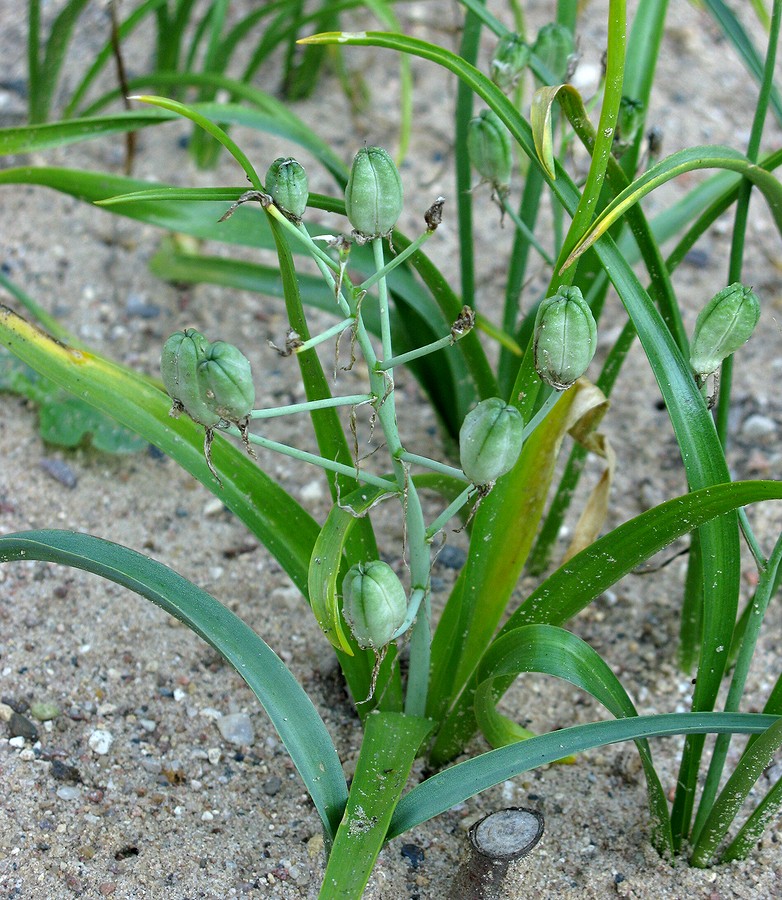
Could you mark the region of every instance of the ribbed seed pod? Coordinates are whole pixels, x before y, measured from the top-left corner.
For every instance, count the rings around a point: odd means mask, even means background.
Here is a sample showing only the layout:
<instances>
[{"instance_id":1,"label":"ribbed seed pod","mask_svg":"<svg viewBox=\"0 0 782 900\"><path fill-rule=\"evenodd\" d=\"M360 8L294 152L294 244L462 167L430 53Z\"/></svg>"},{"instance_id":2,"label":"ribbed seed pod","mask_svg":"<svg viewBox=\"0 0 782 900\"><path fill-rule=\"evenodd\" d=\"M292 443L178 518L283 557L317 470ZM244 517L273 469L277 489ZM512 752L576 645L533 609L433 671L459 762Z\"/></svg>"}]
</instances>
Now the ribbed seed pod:
<instances>
[{"instance_id":1,"label":"ribbed seed pod","mask_svg":"<svg viewBox=\"0 0 782 900\"><path fill-rule=\"evenodd\" d=\"M499 398L489 398L479 403L465 418L459 433L460 460L463 473L476 485L491 484L511 469L515 464L522 450L524 425L520 411Z\"/></svg>"},{"instance_id":2,"label":"ribbed seed pod","mask_svg":"<svg viewBox=\"0 0 782 900\"><path fill-rule=\"evenodd\" d=\"M167 392L174 402L172 414L176 414L177 405L185 410L192 419L210 429L220 421L220 416L205 403L198 377L198 366L206 359L210 344L204 336L194 329L185 329L170 336L164 345L161 356L161 375Z\"/></svg>"},{"instance_id":3,"label":"ribbed seed pod","mask_svg":"<svg viewBox=\"0 0 782 900\"><path fill-rule=\"evenodd\" d=\"M198 380L202 396L207 406L222 419L235 423L245 418L253 408L255 393L249 361L235 346L223 341L216 341L209 346L205 357L198 367Z\"/></svg>"},{"instance_id":4,"label":"ribbed seed pod","mask_svg":"<svg viewBox=\"0 0 782 900\"><path fill-rule=\"evenodd\" d=\"M760 316L760 306L758 298L752 290L737 282L728 286L716 294L698 315L690 348L690 364L694 373L704 379L719 368L723 360L740 348L751 336Z\"/></svg>"},{"instance_id":5,"label":"ribbed seed pod","mask_svg":"<svg viewBox=\"0 0 782 900\"><path fill-rule=\"evenodd\" d=\"M585 373L595 353L597 341L596 324L590 309L578 287L561 287L556 294L542 301L537 313L533 341L535 367L542 380L558 390L566 390Z\"/></svg>"},{"instance_id":6,"label":"ribbed seed pod","mask_svg":"<svg viewBox=\"0 0 782 900\"><path fill-rule=\"evenodd\" d=\"M343 613L359 646L364 649L380 650L390 642L394 633L403 624L407 610L407 597L401 581L388 564L379 560L353 565L346 575L342 585Z\"/></svg>"},{"instance_id":7,"label":"ribbed seed pod","mask_svg":"<svg viewBox=\"0 0 782 900\"><path fill-rule=\"evenodd\" d=\"M299 222L305 213L309 194L308 187L308 180L305 170L296 159L279 157L273 162L267 171L265 181L266 189L280 210Z\"/></svg>"},{"instance_id":8,"label":"ribbed seed pod","mask_svg":"<svg viewBox=\"0 0 782 900\"><path fill-rule=\"evenodd\" d=\"M400 175L394 162L386 150L378 147L366 147L359 150L354 158L345 194L346 213L354 230L364 238L372 238L389 234L395 226L403 208L403 189Z\"/></svg>"},{"instance_id":9,"label":"ribbed seed pod","mask_svg":"<svg viewBox=\"0 0 782 900\"><path fill-rule=\"evenodd\" d=\"M571 56L575 53L575 46L572 33L564 26L558 23L549 23L541 28L537 35L532 51L548 70L553 77L553 84L561 83L565 78L567 74Z\"/></svg>"},{"instance_id":10,"label":"ribbed seed pod","mask_svg":"<svg viewBox=\"0 0 782 900\"><path fill-rule=\"evenodd\" d=\"M514 87L529 62L531 55L531 48L518 34L510 32L500 39L490 62L490 78L502 91L506 92Z\"/></svg>"},{"instance_id":11,"label":"ribbed seed pod","mask_svg":"<svg viewBox=\"0 0 782 900\"><path fill-rule=\"evenodd\" d=\"M467 147L470 161L479 174L499 192L507 192L510 181L512 166L511 136L507 128L494 111L487 108L469 122L467 136Z\"/></svg>"}]
</instances>

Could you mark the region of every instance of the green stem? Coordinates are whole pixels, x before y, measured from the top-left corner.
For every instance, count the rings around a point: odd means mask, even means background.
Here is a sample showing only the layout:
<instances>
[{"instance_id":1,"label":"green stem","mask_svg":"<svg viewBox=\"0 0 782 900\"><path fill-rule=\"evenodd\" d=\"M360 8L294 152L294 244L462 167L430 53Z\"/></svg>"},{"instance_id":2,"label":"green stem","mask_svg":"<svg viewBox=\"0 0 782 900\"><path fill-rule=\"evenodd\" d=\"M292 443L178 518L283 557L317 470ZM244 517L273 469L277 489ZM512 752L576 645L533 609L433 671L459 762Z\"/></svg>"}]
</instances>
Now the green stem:
<instances>
[{"instance_id":1,"label":"green stem","mask_svg":"<svg viewBox=\"0 0 782 900\"><path fill-rule=\"evenodd\" d=\"M474 486L470 485L450 504L446 508L429 526L426 530L426 534L427 540L431 541L437 533L441 531L450 520L469 500L475 490Z\"/></svg>"},{"instance_id":2,"label":"green stem","mask_svg":"<svg viewBox=\"0 0 782 900\"><path fill-rule=\"evenodd\" d=\"M404 365L418 358L453 345L458 338L448 335L424 346L393 357L384 359L378 366L378 369L382 371L388 371L399 365Z\"/></svg>"},{"instance_id":3,"label":"green stem","mask_svg":"<svg viewBox=\"0 0 782 900\"><path fill-rule=\"evenodd\" d=\"M562 395L562 391L551 390L547 398L523 430L523 438L526 439L541 423L552 410Z\"/></svg>"},{"instance_id":4,"label":"green stem","mask_svg":"<svg viewBox=\"0 0 782 900\"><path fill-rule=\"evenodd\" d=\"M407 463L419 465L430 470L456 478L464 482L468 481L462 470L423 456L411 453L407 451L403 451L399 456L400 459Z\"/></svg>"},{"instance_id":5,"label":"green stem","mask_svg":"<svg viewBox=\"0 0 782 900\"><path fill-rule=\"evenodd\" d=\"M349 396L324 398L320 400L303 402L281 407L252 410L248 417L253 420L268 419L286 415L334 407L367 404L377 399L373 394L358 394Z\"/></svg>"},{"instance_id":6,"label":"green stem","mask_svg":"<svg viewBox=\"0 0 782 900\"><path fill-rule=\"evenodd\" d=\"M544 260L550 266L554 267L554 259L538 241L529 227L524 223L515 210L509 203L506 196L502 196L502 208L509 216L518 230L524 237L537 251Z\"/></svg>"},{"instance_id":7,"label":"green stem","mask_svg":"<svg viewBox=\"0 0 782 900\"><path fill-rule=\"evenodd\" d=\"M626 26L626 0L610 0L608 16L608 38L606 58L606 72L602 107L589 170L583 192L560 252L555 273L547 296L562 284L571 284L575 275L575 268L571 266L564 274L558 271L590 223L596 211L613 145L613 140L621 101L625 56Z\"/></svg>"},{"instance_id":8,"label":"green stem","mask_svg":"<svg viewBox=\"0 0 782 900\"><path fill-rule=\"evenodd\" d=\"M298 353L312 348L330 339L339 335L349 327L353 325L355 321L355 317L351 316L342 320L325 331L307 340L296 346L294 352Z\"/></svg>"},{"instance_id":9,"label":"green stem","mask_svg":"<svg viewBox=\"0 0 782 900\"><path fill-rule=\"evenodd\" d=\"M427 230L410 244L390 261L363 282L356 287L360 291L367 291L396 268L403 263L414 253L434 234L434 230Z\"/></svg>"},{"instance_id":10,"label":"green stem","mask_svg":"<svg viewBox=\"0 0 782 900\"><path fill-rule=\"evenodd\" d=\"M393 355L391 337L389 302L387 283L384 274L377 281L380 321L381 339L383 358L384 362L391 359ZM378 272L382 272L385 266L382 238L377 237L372 240L372 246L375 267ZM391 376L392 370L386 364L381 367Z\"/></svg>"},{"instance_id":11,"label":"green stem","mask_svg":"<svg viewBox=\"0 0 782 900\"><path fill-rule=\"evenodd\" d=\"M395 483L363 471L356 466L352 467L288 445L254 434L248 434L247 439L249 443L257 445L265 449L274 451L298 460L318 466L326 470L347 476L370 485L395 493L398 489ZM219 430L235 437L243 438L241 431L235 426L218 426Z\"/></svg>"}]
</instances>

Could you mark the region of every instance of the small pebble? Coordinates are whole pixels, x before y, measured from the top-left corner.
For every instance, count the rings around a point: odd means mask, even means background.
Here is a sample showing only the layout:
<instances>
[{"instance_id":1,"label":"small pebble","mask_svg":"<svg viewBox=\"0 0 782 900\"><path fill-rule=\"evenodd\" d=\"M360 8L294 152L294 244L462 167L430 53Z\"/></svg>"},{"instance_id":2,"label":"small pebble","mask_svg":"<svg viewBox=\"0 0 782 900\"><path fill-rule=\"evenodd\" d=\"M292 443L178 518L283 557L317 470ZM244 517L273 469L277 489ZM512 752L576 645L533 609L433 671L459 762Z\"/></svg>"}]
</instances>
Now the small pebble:
<instances>
[{"instance_id":1,"label":"small pebble","mask_svg":"<svg viewBox=\"0 0 782 900\"><path fill-rule=\"evenodd\" d=\"M69 489L74 489L77 485L78 481L77 477L71 467L65 462L58 459L44 457L39 462L40 467L55 480Z\"/></svg>"},{"instance_id":2,"label":"small pebble","mask_svg":"<svg viewBox=\"0 0 782 900\"><path fill-rule=\"evenodd\" d=\"M751 441L762 441L774 435L777 430L777 426L774 420L766 416L758 414L753 414L748 417L743 424L741 431L741 436L744 440Z\"/></svg>"},{"instance_id":3,"label":"small pebble","mask_svg":"<svg viewBox=\"0 0 782 900\"><path fill-rule=\"evenodd\" d=\"M81 782L81 777L78 769L74 766L65 763L57 759L51 761L50 773L55 780L77 782Z\"/></svg>"},{"instance_id":4,"label":"small pebble","mask_svg":"<svg viewBox=\"0 0 782 900\"><path fill-rule=\"evenodd\" d=\"M23 749L25 745L25 741L24 737L20 736L16 736L9 739L8 744L16 749Z\"/></svg>"},{"instance_id":5,"label":"small pebble","mask_svg":"<svg viewBox=\"0 0 782 900\"><path fill-rule=\"evenodd\" d=\"M15 738L20 737L32 743L38 740L38 732L36 726L28 719L17 712L13 712L9 720L8 725L9 734L11 738Z\"/></svg>"},{"instance_id":6,"label":"small pebble","mask_svg":"<svg viewBox=\"0 0 782 900\"><path fill-rule=\"evenodd\" d=\"M30 708L30 714L36 719L42 722L53 720L60 715L60 710L56 703L44 701L33 703Z\"/></svg>"},{"instance_id":7,"label":"small pebble","mask_svg":"<svg viewBox=\"0 0 782 900\"><path fill-rule=\"evenodd\" d=\"M413 843L404 843L401 848L401 856L408 861L411 868L415 870L425 861L425 854L423 848Z\"/></svg>"},{"instance_id":8,"label":"small pebble","mask_svg":"<svg viewBox=\"0 0 782 900\"><path fill-rule=\"evenodd\" d=\"M96 729L90 736L88 743L93 752L98 755L107 755L114 740L112 733L103 729Z\"/></svg>"},{"instance_id":9,"label":"small pebble","mask_svg":"<svg viewBox=\"0 0 782 900\"><path fill-rule=\"evenodd\" d=\"M11 706L5 703L0 703L0 721L8 722L10 719L14 711Z\"/></svg>"},{"instance_id":10,"label":"small pebble","mask_svg":"<svg viewBox=\"0 0 782 900\"><path fill-rule=\"evenodd\" d=\"M236 713L223 716L215 722L221 734L226 741L237 746L245 746L253 744L255 738L253 726L249 716L243 713Z\"/></svg>"},{"instance_id":11,"label":"small pebble","mask_svg":"<svg viewBox=\"0 0 782 900\"><path fill-rule=\"evenodd\" d=\"M147 302L139 293L130 293L127 298L126 303L126 311L129 316L145 319L150 319L158 317L161 311L159 306L153 303Z\"/></svg>"},{"instance_id":12,"label":"small pebble","mask_svg":"<svg viewBox=\"0 0 782 900\"><path fill-rule=\"evenodd\" d=\"M142 768L150 774L157 775L161 773L162 769L162 764L160 760L149 757L142 757L140 764Z\"/></svg>"},{"instance_id":13,"label":"small pebble","mask_svg":"<svg viewBox=\"0 0 782 900\"><path fill-rule=\"evenodd\" d=\"M275 796L279 791L282 785L282 780L277 776L272 776L264 782L262 786L262 789L267 796Z\"/></svg>"},{"instance_id":14,"label":"small pebble","mask_svg":"<svg viewBox=\"0 0 782 900\"><path fill-rule=\"evenodd\" d=\"M67 801L79 799L81 792L80 788L73 786L64 785L57 789L56 793L59 798Z\"/></svg>"},{"instance_id":15,"label":"small pebble","mask_svg":"<svg viewBox=\"0 0 782 900\"><path fill-rule=\"evenodd\" d=\"M216 765L220 762L221 756L221 752L219 748L209 748L207 752L207 756L208 760L212 765Z\"/></svg>"}]
</instances>

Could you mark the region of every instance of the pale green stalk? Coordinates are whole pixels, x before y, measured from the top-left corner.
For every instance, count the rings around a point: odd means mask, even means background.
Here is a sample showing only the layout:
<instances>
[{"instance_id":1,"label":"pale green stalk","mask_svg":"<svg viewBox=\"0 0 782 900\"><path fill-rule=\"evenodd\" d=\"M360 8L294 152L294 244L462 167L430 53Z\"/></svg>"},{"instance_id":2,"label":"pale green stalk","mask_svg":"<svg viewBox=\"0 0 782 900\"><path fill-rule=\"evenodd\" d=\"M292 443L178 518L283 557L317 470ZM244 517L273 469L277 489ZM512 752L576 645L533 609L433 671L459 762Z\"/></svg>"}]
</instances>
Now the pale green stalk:
<instances>
[{"instance_id":1,"label":"pale green stalk","mask_svg":"<svg viewBox=\"0 0 782 900\"><path fill-rule=\"evenodd\" d=\"M468 481L462 470L423 456L404 451L400 458L405 462L412 464L416 464L435 472L453 477L465 482Z\"/></svg>"},{"instance_id":2,"label":"pale green stalk","mask_svg":"<svg viewBox=\"0 0 782 900\"><path fill-rule=\"evenodd\" d=\"M392 271L404 262L414 253L434 234L434 230L427 229L401 252L358 286L358 290L366 291L388 275Z\"/></svg>"},{"instance_id":3,"label":"pale green stalk","mask_svg":"<svg viewBox=\"0 0 782 900\"><path fill-rule=\"evenodd\" d=\"M373 486L379 487L393 493L396 489L396 485L390 481L363 471L357 467L352 467L282 443L254 434L247 434L246 440L265 449L274 451L298 460L318 466L326 470L341 474ZM245 439L240 430L235 426L225 426L219 425L218 430L240 438Z\"/></svg>"},{"instance_id":4,"label":"pale green stalk","mask_svg":"<svg viewBox=\"0 0 782 900\"><path fill-rule=\"evenodd\" d=\"M334 407L366 404L374 401L376 397L371 394L359 394L339 397L330 397L319 400L303 402L280 407L252 410L248 417L253 420L268 419L286 415Z\"/></svg>"},{"instance_id":5,"label":"pale green stalk","mask_svg":"<svg viewBox=\"0 0 782 900\"><path fill-rule=\"evenodd\" d=\"M323 332L303 342L295 347L294 352L299 353L312 348L332 338L337 336L355 323L355 317L351 316L334 325Z\"/></svg>"},{"instance_id":6,"label":"pale green stalk","mask_svg":"<svg viewBox=\"0 0 782 900\"><path fill-rule=\"evenodd\" d=\"M429 344L407 352L398 356L394 356L383 360L377 367L382 371L387 371L392 369L396 366L406 364L416 359L436 351L453 345L460 336L447 335Z\"/></svg>"},{"instance_id":7,"label":"pale green stalk","mask_svg":"<svg viewBox=\"0 0 782 900\"><path fill-rule=\"evenodd\" d=\"M426 530L426 536L429 541L450 521L469 500L476 490L475 486L471 484L450 504L446 508L430 525Z\"/></svg>"}]
</instances>

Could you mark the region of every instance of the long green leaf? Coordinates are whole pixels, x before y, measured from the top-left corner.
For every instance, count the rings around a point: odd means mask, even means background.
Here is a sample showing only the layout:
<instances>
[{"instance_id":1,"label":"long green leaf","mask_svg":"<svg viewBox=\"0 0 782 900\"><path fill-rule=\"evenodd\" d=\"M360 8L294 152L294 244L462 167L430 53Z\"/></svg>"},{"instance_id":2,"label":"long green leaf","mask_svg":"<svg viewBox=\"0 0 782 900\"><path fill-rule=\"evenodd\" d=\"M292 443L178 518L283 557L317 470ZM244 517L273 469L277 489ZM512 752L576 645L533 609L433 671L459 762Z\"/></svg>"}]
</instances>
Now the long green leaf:
<instances>
[{"instance_id":1,"label":"long green leaf","mask_svg":"<svg viewBox=\"0 0 782 900\"><path fill-rule=\"evenodd\" d=\"M64 146L110 134L136 130L146 126L159 124L172 118L155 110L139 110L96 117L89 117L44 124L21 126L0 129L0 155L31 153L53 147Z\"/></svg>"},{"instance_id":2,"label":"long green leaf","mask_svg":"<svg viewBox=\"0 0 782 900\"><path fill-rule=\"evenodd\" d=\"M453 766L435 775L413 788L398 804L391 821L387 837L391 839L431 819L486 789L534 768L551 763L566 756L613 743L673 735L689 735L730 732L743 733L760 733L776 723L777 717L760 714L707 712L663 714L592 723L571 727L536 737L494 750Z\"/></svg>"},{"instance_id":3,"label":"long green leaf","mask_svg":"<svg viewBox=\"0 0 782 900\"><path fill-rule=\"evenodd\" d=\"M65 531L33 531L0 537L0 562L36 559L81 568L135 591L181 621L219 652L236 670L254 692L272 721L304 781L329 835L335 835L347 800L347 789L339 758L327 730L308 696L282 661L263 640L233 613L208 594L166 566L132 550L93 536Z\"/></svg>"},{"instance_id":4,"label":"long green leaf","mask_svg":"<svg viewBox=\"0 0 782 900\"><path fill-rule=\"evenodd\" d=\"M612 200L577 242L562 268L567 268L599 239L632 206L657 187L682 174L699 169L724 169L737 172L750 181L764 194L778 229L782 234L782 183L763 168L751 162L743 155L726 147L703 147L688 148L673 154L650 169Z\"/></svg>"},{"instance_id":5,"label":"long green leaf","mask_svg":"<svg viewBox=\"0 0 782 900\"><path fill-rule=\"evenodd\" d=\"M0 306L0 342L31 367L160 448L217 495L248 527L278 560L306 598L309 559L318 533L318 525L299 504L232 443L217 435L212 448L212 459L221 476L223 487L218 486L208 467L203 452L203 429L185 415L175 420L169 416L170 399L149 380L87 351L72 349L50 338L5 307Z\"/></svg>"},{"instance_id":6,"label":"long green leaf","mask_svg":"<svg viewBox=\"0 0 782 900\"><path fill-rule=\"evenodd\" d=\"M368 717L345 812L330 855L319 896L320 900L354 900L362 896L376 859L386 840L389 823L400 795L405 786L418 750L432 728L432 723L428 720L398 713L376 713Z\"/></svg>"}]
</instances>

